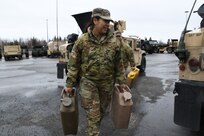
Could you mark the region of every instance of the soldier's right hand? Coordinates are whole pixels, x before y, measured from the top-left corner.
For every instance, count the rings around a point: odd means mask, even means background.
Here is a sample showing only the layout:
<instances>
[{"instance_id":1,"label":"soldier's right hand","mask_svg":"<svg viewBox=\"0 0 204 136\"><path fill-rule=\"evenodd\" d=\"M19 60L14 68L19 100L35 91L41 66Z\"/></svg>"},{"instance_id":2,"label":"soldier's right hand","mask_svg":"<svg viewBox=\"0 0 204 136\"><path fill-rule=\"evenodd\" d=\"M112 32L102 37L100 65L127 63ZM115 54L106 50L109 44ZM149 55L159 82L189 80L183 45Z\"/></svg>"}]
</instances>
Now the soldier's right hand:
<instances>
[{"instance_id":1,"label":"soldier's right hand","mask_svg":"<svg viewBox=\"0 0 204 136\"><path fill-rule=\"evenodd\" d=\"M71 94L72 92L72 87L65 87L65 89L64 89L66 93L67 93Z\"/></svg>"}]
</instances>

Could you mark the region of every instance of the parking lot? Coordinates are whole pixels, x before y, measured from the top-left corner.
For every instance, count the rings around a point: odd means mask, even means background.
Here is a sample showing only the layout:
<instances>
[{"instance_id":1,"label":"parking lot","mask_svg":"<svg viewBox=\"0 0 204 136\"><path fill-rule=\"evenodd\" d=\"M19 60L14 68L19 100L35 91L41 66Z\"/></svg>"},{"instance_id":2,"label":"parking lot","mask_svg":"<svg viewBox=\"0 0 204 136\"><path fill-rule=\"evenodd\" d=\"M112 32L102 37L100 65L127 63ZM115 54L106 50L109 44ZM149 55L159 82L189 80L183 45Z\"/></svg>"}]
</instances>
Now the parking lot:
<instances>
[{"instance_id":1,"label":"parking lot","mask_svg":"<svg viewBox=\"0 0 204 136\"><path fill-rule=\"evenodd\" d=\"M40 58L34 58L30 57L29 59L7 61L1 60L0 63L0 136L63 136L59 107L61 90L65 84L65 79L57 79L57 69L56 65L59 59L52 59L44 57ZM139 76L134 82L132 89L133 100L134 104L128 129L119 130L114 128L112 121L109 116L109 114L106 115L101 125L101 135L106 136L183 136L200 136L204 135L204 132L192 132L187 129L181 127L174 124L173 119L173 112L174 96L173 92L174 86L174 82L178 80L178 61L174 54L169 54L165 53L163 54L152 54L146 56L147 64L146 72L139 75ZM85 132L86 124L84 110L79 106L79 121L78 136L84 136Z\"/></svg>"}]
</instances>

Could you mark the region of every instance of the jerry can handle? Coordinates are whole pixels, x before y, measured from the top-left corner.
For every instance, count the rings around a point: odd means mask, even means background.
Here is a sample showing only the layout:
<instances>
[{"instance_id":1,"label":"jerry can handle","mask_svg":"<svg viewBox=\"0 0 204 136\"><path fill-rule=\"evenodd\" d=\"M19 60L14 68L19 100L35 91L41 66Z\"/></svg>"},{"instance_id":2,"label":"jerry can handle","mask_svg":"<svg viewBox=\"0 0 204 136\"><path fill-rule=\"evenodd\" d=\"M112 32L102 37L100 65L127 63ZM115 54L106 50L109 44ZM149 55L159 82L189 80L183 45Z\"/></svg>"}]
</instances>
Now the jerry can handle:
<instances>
[{"instance_id":1,"label":"jerry can handle","mask_svg":"<svg viewBox=\"0 0 204 136\"><path fill-rule=\"evenodd\" d=\"M125 89L124 87L123 90L125 92L131 92L131 90L127 85Z\"/></svg>"},{"instance_id":2,"label":"jerry can handle","mask_svg":"<svg viewBox=\"0 0 204 136\"><path fill-rule=\"evenodd\" d=\"M115 84L116 92L120 92L119 87L121 86L119 84Z\"/></svg>"},{"instance_id":3,"label":"jerry can handle","mask_svg":"<svg viewBox=\"0 0 204 136\"><path fill-rule=\"evenodd\" d=\"M121 88L119 84L115 84L116 91L119 92L131 92L131 90L126 84L126 87L125 88Z\"/></svg>"},{"instance_id":4,"label":"jerry can handle","mask_svg":"<svg viewBox=\"0 0 204 136\"><path fill-rule=\"evenodd\" d=\"M61 102L66 94L67 95L69 96L67 97L73 97L71 96L75 95L76 91L76 88L74 86L72 89L72 93L71 94L69 93L68 95L65 91L65 89L62 89L61 96Z\"/></svg>"}]
</instances>

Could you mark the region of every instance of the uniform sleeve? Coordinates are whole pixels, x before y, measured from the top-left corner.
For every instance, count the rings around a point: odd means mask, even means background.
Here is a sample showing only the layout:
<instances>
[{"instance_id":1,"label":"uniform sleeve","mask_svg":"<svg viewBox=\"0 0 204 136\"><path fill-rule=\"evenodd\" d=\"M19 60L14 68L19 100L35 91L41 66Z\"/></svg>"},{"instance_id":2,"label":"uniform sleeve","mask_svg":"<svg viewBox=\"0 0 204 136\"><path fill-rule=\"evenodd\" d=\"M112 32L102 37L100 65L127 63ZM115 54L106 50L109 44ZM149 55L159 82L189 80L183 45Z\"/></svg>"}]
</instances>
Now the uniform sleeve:
<instances>
[{"instance_id":1,"label":"uniform sleeve","mask_svg":"<svg viewBox=\"0 0 204 136\"><path fill-rule=\"evenodd\" d=\"M69 87L73 87L73 86L76 82L79 74L81 62L81 58L80 43L79 41L75 41L77 42L75 43L71 52L71 53L67 66L67 71L68 71L67 75L66 86Z\"/></svg>"},{"instance_id":2,"label":"uniform sleeve","mask_svg":"<svg viewBox=\"0 0 204 136\"><path fill-rule=\"evenodd\" d=\"M127 48L127 54L130 64L131 67L134 67L135 66L135 62L134 55L132 48L127 45L126 44Z\"/></svg>"},{"instance_id":3,"label":"uniform sleeve","mask_svg":"<svg viewBox=\"0 0 204 136\"><path fill-rule=\"evenodd\" d=\"M120 40L115 40L117 41L116 43L118 47L116 54L115 69L115 83L118 84L124 84L126 81L125 72L122 60L122 50L121 45L119 41Z\"/></svg>"}]
</instances>

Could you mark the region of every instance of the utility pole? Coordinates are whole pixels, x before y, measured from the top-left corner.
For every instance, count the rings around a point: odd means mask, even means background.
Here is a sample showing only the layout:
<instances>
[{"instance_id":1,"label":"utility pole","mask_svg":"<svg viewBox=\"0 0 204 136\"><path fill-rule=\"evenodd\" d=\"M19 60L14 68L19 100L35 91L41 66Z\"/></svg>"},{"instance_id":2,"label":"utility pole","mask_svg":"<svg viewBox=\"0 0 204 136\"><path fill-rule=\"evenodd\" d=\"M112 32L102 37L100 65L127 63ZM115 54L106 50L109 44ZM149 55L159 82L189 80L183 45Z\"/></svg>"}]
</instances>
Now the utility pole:
<instances>
[{"instance_id":1,"label":"utility pole","mask_svg":"<svg viewBox=\"0 0 204 136\"><path fill-rule=\"evenodd\" d=\"M47 38L47 43L48 41L48 19L46 19L46 26Z\"/></svg>"},{"instance_id":2,"label":"utility pole","mask_svg":"<svg viewBox=\"0 0 204 136\"><path fill-rule=\"evenodd\" d=\"M56 0L56 25L57 39L57 50L59 50L58 39L58 0Z\"/></svg>"}]
</instances>

